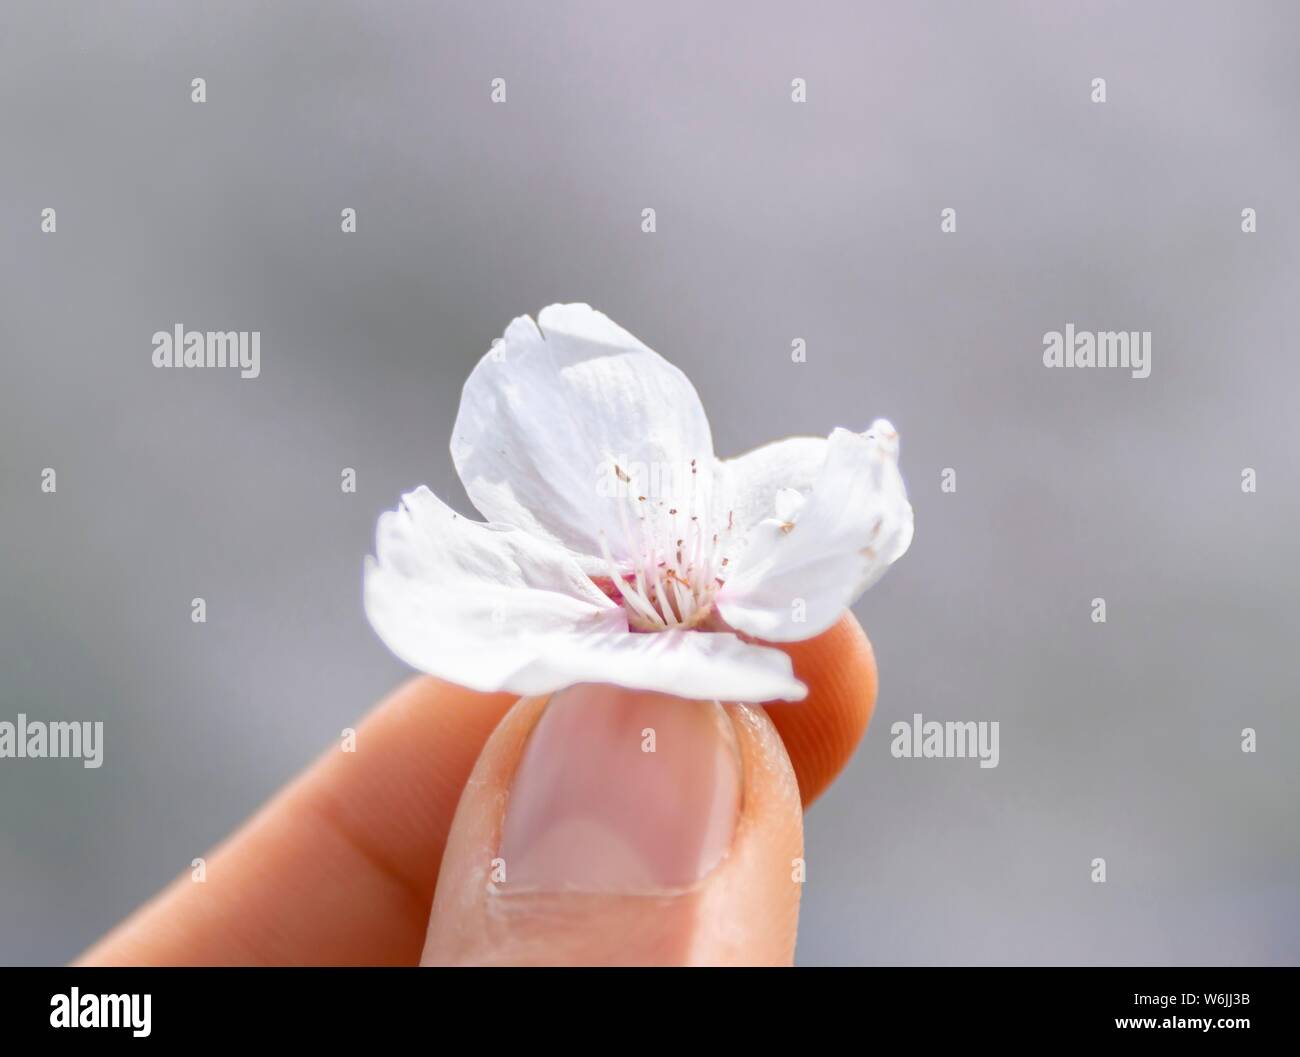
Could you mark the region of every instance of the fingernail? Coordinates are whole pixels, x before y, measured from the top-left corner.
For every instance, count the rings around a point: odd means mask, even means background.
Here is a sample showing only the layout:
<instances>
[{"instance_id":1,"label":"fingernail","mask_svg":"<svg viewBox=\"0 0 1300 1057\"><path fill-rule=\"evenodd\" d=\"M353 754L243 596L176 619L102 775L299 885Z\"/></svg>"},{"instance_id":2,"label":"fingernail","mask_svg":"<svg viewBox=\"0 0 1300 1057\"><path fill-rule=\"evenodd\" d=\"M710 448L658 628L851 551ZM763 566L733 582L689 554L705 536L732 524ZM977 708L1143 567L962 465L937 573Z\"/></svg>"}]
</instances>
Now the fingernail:
<instances>
[{"instance_id":1,"label":"fingernail","mask_svg":"<svg viewBox=\"0 0 1300 1057\"><path fill-rule=\"evenodd\" d=\"M503 890L564 890L633 894L690 886L711 871L731 847L741 800L741 774L735 735L720 705L604 685L584 684L553 694L526 745L507 799L500 851L505 871Z\"/></svg>"}]
</instances>

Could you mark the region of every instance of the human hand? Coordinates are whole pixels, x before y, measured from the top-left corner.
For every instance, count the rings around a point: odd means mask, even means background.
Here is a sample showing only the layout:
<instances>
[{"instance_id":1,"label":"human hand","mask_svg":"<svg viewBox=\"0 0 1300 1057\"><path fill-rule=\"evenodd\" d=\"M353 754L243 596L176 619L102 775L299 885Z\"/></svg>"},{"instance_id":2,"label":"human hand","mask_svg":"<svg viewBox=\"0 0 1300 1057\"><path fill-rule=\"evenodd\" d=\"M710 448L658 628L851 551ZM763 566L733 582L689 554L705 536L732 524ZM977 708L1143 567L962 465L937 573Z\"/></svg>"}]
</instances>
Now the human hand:
<instances>
[{"instance_id":1,"label":"human hand","mask_svg":"<svg viewBox=\"0 0 1300 1057\"><path fill-rule=\"evenodd\" d=\"M333 750L282 791L206 859L206 883L182 876L83 955L82 965L789 964L793 958L802 878L802 810L825 789L849 758L867 726L876 696L876 668L870 644L852 614L846 614L831 630L809 641L782 644L810 695L800 703L718 706L601 686L580 686L542 699L480 694L424 676L410 681L377 706L357 731L355 753Z\"/></svg>"}]
</instances>

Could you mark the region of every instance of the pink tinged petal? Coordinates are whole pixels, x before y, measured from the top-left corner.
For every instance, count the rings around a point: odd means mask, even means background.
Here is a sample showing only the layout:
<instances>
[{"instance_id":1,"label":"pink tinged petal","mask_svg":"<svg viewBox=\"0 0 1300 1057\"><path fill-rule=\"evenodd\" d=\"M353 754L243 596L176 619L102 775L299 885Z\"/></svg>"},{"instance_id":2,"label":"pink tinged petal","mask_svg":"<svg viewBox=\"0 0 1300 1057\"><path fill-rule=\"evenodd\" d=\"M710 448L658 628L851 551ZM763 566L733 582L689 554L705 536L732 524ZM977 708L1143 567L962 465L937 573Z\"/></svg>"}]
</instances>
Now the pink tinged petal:
<instances>
[{"instance_id":1,"label":"pink tinged petal","mask_svg":"<svg viewBox=\"0 0 1300 1057\"><path fill-rule=\"evenodd\" d=\"M550 306L540 313L537 325L529 317L516 318L498 344L479 363L465 385L451 443L452 457L472 502L489 521L512 526L561 544L579 556L588 573L598 568L602 533L616 561L635 559L639 494L649 503L679 500L694 487L703 506L712 487L713 449L708 423L696 391L684 374L601 313L584 304ZM689 473L694 459L699 473Z\"/></svg>"},{"instance_id":2,"label":"pink tinged petal","mask_svg":"<svg viewBox=\"0 0 1300 1057\"><path fill-rule=\"evenodd\" d=\"M827 629L910 545L913 528L912 512L897 464L898 436L888 422L879 419L864 435L837 428L826 442L824 462L793 523L772 517L757 524L715 601L724 620L735 629L771 641L794 641L810 638ZM793 505L788 496L781 501L788 508Z\"/></svg>"}]
</instances>

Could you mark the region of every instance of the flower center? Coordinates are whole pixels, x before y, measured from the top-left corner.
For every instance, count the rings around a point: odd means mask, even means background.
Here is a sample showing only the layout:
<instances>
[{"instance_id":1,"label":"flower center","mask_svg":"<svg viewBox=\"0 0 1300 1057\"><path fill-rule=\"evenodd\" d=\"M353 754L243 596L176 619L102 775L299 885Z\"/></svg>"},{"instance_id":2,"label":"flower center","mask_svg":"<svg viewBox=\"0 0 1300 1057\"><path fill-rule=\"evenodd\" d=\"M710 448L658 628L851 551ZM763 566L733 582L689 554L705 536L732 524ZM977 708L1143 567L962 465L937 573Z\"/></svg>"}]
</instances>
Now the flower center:
<instances>
[{"instance_id":1,"label":"flower center","mask_svg":"<svg viewBox=\"0 0 1300 1057\"><path fill-rule=\"evenodd\" d=\"M691 460L689 498L683 503L629 492L626 498L618 500L622 533L621 552L628 557L616 562L604 532L599 535L607 576L595 581L608 596L624 605L631 630L645 632L700 627L712 613L714 597L725 579L729 560L726 553L732 538L734 514L728 510L724 524L715 524L709 502L700 500L696 487L696 465ZM620 481L626 476L615 466Z\"/></svg>"}]
</instances>

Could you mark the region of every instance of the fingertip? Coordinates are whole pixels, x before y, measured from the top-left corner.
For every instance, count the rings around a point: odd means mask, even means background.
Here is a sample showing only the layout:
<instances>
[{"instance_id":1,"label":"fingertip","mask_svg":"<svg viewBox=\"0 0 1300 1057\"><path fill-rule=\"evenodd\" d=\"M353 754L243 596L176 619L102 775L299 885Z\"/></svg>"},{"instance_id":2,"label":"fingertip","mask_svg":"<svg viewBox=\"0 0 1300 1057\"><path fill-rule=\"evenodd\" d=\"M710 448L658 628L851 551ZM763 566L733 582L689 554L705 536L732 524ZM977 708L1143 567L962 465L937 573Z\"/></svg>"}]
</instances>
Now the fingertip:
<instances>
[{"instance_id":1,"label":"fingertip","mask_svg":"<svg viewBox=\"0 0 1300 1057\"><path fill-rule=\"evenodd\" d=\"M853 613L846 613L833 627L815 638L801 642L779 644L792 658L795 674L810 688L807 698L801 702L775 702L764 706L789 753L805 808L823 793L851 758L867 729L877 696L878 680L873 648Z\"/></svg>"}]
</instances>

